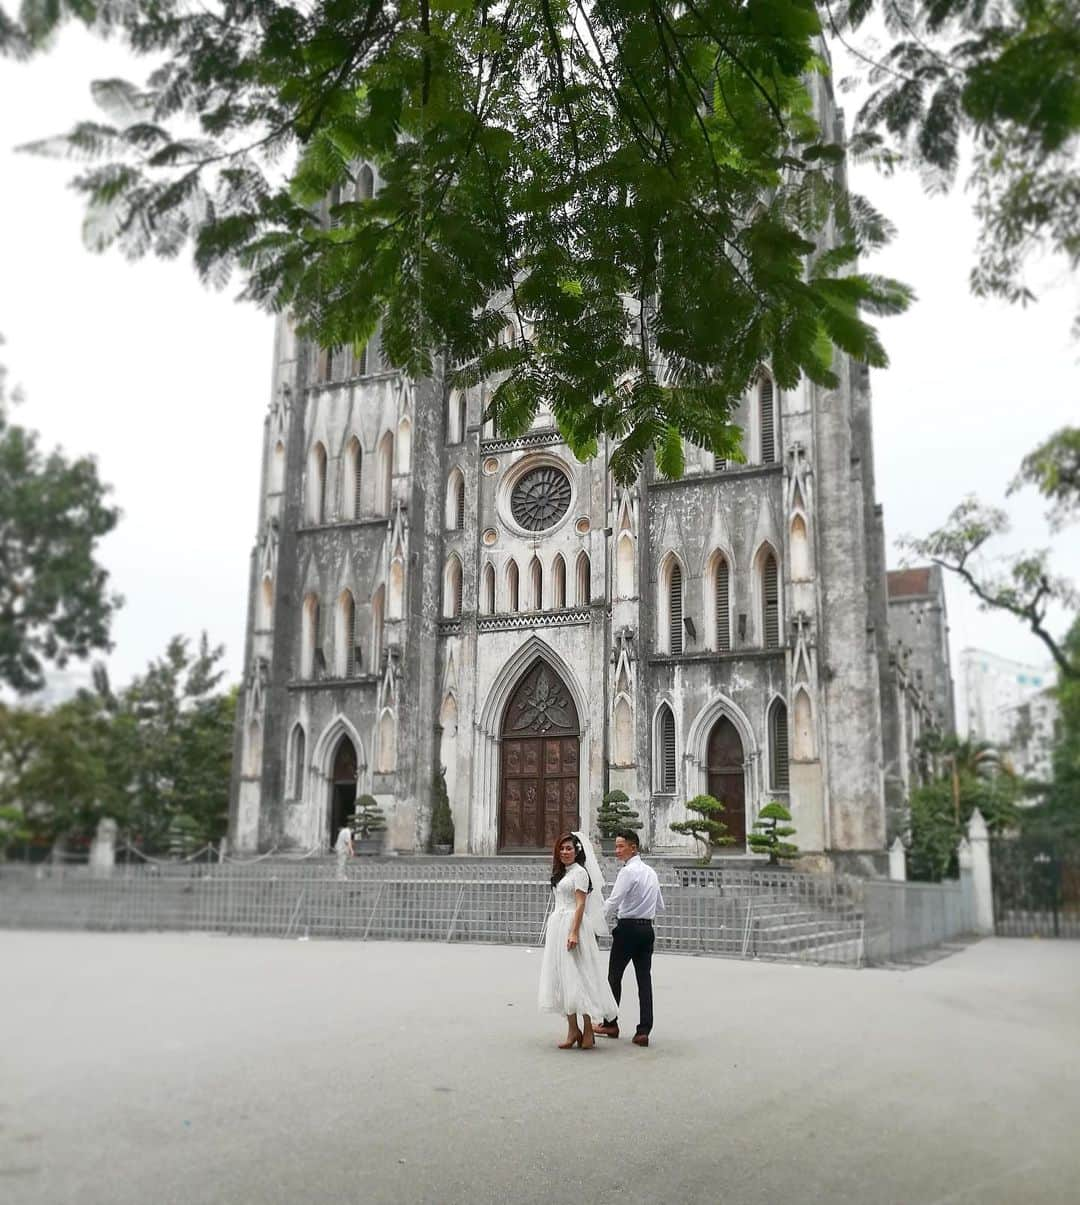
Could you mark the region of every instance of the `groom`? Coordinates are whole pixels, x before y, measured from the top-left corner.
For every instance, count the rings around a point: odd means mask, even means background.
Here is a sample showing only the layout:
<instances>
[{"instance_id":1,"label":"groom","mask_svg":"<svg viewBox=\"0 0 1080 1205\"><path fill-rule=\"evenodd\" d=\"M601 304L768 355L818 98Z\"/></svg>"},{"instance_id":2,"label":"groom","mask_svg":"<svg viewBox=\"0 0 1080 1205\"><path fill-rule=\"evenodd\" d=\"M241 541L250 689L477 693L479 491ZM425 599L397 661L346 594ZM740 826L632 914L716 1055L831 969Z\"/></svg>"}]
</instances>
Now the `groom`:
<instances>
[{"instance_id":1,"label":"groom","mask_svg":"<svg viewBox=\"0 0 1080 1205\"><path fill-rule=\"evenodd\" d=\"M655 937L653 922L657 912L665 910L657 873L640 859L638 836L633 830L622 830L616 834L615 855L622 865L610 896L604 905L604 916L609 928L615 919L608 976L610 986L617 1005L621 999L622 978L628 963L633 962L638 988L640 1019L633 1041L635 1045L647 1047L653 1022L651 966ZM612 1038L619 1038L617 1018L605 1018L602 1025L594 1026L594 1032Z\"/></svg>"}]
</instances>

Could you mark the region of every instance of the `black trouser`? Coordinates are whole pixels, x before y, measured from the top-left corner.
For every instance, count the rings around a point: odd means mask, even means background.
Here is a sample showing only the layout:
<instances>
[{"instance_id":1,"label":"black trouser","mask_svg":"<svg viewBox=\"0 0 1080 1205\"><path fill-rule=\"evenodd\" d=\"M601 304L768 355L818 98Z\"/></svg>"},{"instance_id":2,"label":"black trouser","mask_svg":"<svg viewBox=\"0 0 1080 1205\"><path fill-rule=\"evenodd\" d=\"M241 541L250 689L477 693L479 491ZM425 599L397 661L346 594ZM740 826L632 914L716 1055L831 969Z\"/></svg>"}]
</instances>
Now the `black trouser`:
<instances>
[{"instance_id":1,"label":"black trouser","mask_svg":"<svg viewBox=\"0 0 1080 1205\"><path fill-rule=\"evenodd\" d=\"M617 1005L621 1000L622 979L627 966L632 960L637 982L640 1010L640 1021L635 1032L648 1035L653 1025L653 1011L651 965L655 939L654 927L650 921L641 922L619 919L614 930L609 960L609 984ZM604 1018L609 1023L615 1019Z\"/></svg>"}]
</instances>

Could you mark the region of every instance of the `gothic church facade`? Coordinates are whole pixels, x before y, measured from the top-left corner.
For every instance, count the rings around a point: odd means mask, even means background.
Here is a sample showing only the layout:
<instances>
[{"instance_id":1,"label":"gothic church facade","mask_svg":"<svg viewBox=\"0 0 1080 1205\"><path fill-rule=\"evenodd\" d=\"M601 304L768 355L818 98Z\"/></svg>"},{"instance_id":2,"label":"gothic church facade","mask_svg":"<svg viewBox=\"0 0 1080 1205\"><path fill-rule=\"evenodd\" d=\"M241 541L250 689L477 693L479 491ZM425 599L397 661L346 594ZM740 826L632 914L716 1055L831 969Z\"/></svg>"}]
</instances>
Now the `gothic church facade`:
<instances>
[{"instance_id":1,"label":"gothic church facade","mask_svg":"<svg viewBox=\"0 0 1080 1205\"><path fill-rule=\"evenodd\" d=\"M792 810L799 848L841 861L882 851L904 817L887 818L886 781L890 686L884 542L880 509L875 505L868 373L841 359L839 387L780 390L764 364L740 408L746 463L720 463L707 451L690 447L683 480L662 480L648 467L631 488L617 488L608 470L609 445L588 463L578 463L543 410L525 436L505 439L486 417L488 388L453 390L441 378L414 383L381 366L376 338L363 358L326 353L299 339L284 318L277 325L272 403L266 420L258 539L252 562L245 679L239 708L230 837L240 850L328 848L361 793L373 795L388 815L387 847L406 853L427 848L434 783L442 768L454 818L455 852L479 855L546 850L571 826L591 829L604 791L622 788L644 819L643 843L653 851L686 847L668 825L686 817L686 800L706 791L723 800L736 853L764 803L779 799Z\"/></svg>"}]
</instances>

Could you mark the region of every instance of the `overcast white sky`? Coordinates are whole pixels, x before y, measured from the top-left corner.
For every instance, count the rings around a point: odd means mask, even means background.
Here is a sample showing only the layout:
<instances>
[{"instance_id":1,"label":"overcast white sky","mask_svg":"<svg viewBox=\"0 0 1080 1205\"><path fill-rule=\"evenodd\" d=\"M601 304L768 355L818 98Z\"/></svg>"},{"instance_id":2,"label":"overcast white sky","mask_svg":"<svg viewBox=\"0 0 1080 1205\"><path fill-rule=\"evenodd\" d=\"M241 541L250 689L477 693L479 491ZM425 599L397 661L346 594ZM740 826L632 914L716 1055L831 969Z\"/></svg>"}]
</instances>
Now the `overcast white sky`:
<instances>
[{"instance_id":1,"label":"overcast white sky","mask_svg":"<svg viewBox=\"0 0 1080 1205\"><path fill-rule=\"evenodd\" d=\"M103 545L102 557L126 603L116 620L110 668L117 685L142 670L174 633L196 636L202 630L226 645L229 674L241 674L249 556L255 532L262 423L269 397L272 322L253 308L201 288L188 261L127 263L117 253L95 257L81 246L81 201L65 187L74 165L14 154L15 145L61 131L93 113L88 82L112 75L143 76L120 51L68 29L53 54L29 65L0 60L0 330L7 342L0 355L28 397L15 418L72 454L93 453L124 514L117 530ZM973 300L966 288L976 234L969 200L961 190L946 199L927 199L912 176L885 181L868 172L853 172L852 185L868 194L899 228L898 240L871 267L912 283L920 299L909 314L882 323L892 367L873 374L877 486L889 536L927 532L969 491L999 503L1023 453L1064 423L1079 421L1080 348L1069 336L1078 291L1063 275L1027 310ZM1019 659L1046 662L1041 645L1011 618L980 613L959 586L949 586L954 675L959 649L971 644ZM1049 543L1037 498L1010 499L1017 548ZM1077 528L1056 541L1061 572L1080 578L1080 541Z\"/></svg>"}]
</instances>

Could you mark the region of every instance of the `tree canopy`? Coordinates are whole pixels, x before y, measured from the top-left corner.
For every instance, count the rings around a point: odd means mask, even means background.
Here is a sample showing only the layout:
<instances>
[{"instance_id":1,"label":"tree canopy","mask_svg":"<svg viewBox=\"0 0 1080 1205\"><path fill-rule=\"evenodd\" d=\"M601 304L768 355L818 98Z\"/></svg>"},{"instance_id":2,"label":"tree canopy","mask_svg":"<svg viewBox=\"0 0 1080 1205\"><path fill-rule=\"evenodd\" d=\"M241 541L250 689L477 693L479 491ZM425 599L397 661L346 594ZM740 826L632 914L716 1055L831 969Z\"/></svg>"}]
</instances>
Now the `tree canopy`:
<instances>
[{"instance_id":1,"label":"tree canopy","mask_svg":"<svg viewBox=\"0 0 1080 1205\"><path fill-rule=\"evenodd\" d=\"M98 541L115 527L120 512L106 503L109 488L100 481L95 462L89 456L69 461L59 449L47 454L40 448L38 433L11 422L5 367L0 364L0 682L23 694L43 688L46 665L64 666L70 657L85 657L95 650L108 649L111 619L122 599L108 591L108 573L97 560Z\"/></svg>"},{"instance_id":2,"label":"tree canopy","mask_svg":"<svg viewBox=\"0 0 1080 1205\"><path fill-rule=\"evenodd\" d=\"M740 439L731 412L764 361L789 389L804 377L826 388L838 384L835 350L880 367L886 354L864 315L897 312L911 299L903 285L857 271L857 259L889 237L888 223L845 188L841 131L818 123L828 72L813 0L499 0L376 0L360 5L327 0L303 7L271 0L232 0L210 8L169 1L123 5L28 0L23 12L24 48L39 44L69 11L156 61L145 82L98 81L93 94L106 114L36 148L89 161L74 183L87 199L87 237L96 248L118 244L127 255L175 256L188 246L204 279L221 286L238 269L246 297L293 314L301 333L328 347L366 344L378 325L388 362L422 378L444 353L459 381L497 380L490 410L504 432L522 431L541 402L550 407L567 442L584 458L604 435L619 441L612 471L632 479L650 448L667 476L682 473L684 439L737 459ZM381 186L370 196L361 165L376 165Z\"/></svg>"}]
</instances>

